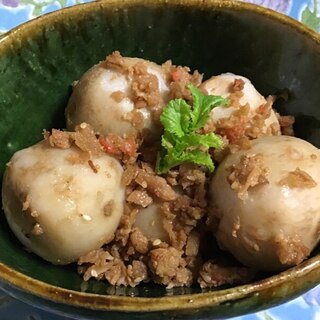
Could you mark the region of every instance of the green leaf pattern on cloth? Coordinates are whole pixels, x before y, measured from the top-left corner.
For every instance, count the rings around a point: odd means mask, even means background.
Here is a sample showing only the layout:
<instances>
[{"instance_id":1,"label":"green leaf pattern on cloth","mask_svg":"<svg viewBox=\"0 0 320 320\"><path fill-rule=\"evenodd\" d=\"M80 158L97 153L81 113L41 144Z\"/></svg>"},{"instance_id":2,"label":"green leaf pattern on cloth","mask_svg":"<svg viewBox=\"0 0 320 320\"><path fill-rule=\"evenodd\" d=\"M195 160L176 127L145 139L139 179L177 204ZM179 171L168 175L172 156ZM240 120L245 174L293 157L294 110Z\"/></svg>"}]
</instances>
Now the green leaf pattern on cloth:
<instances>
[{"instance_id":1,"label":"green leaf pattern on cloth","mask_svg":"<svg viewBox=\"0 0 320 320\"><path fill-rule=\"evenodd\" d=\"M23 5L31 5L33 9L32 10L32 15L35 17L41 15L44 11L44 9L54 2L59 5L60 8L63 8L67 6L67 0L54 0L56 1L48 0L43 0L39 1L35 0L20 0L20 4ZM84 1L79 0L75 0L75 4L79 4L83 2Z\"/></svg>"},{"instance_id":2,"label":"green leaf pattern on cloth","mask_svg":"<svg viewBox=\"0 0 320 320\"><path fill-rule=\"evenodd\" d=\"M313 0L313 7L311 8L308 6L305 7L301 14L301 21L313 29L318 32L320 31L320 22L319 7L320 1L318 0Z\"/></svg>"}]
</instances>

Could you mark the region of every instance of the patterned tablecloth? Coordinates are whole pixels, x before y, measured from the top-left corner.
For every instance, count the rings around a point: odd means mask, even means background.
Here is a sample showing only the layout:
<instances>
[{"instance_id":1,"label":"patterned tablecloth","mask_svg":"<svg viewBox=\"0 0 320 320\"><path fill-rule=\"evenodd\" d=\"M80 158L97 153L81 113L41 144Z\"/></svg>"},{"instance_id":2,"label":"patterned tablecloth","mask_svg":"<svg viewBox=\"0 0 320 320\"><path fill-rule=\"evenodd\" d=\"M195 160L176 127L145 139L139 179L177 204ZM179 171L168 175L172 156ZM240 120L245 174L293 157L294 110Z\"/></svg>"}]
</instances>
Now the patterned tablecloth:
<instances>
[{"instance_id":1,"label":"patterned tablecloth","mask_svg":"<svg viewBox=\"0 0 320 320\"><path fill-rule=\"evenodd\" d=\"M60 9L60 8L86 2L88 0L0 0L0 34L5 32L22 23L39 15ZM232 320L320 320L320 285L302 296L292 301L277 307L257 313L235 318ZM301 21L320 33L320 0L245 0L248 2L265 6L286 14ZM27 305L12 298L0 292L0 320L67 320L65 318L51 314Z\"/></svg>"}]
</instances>

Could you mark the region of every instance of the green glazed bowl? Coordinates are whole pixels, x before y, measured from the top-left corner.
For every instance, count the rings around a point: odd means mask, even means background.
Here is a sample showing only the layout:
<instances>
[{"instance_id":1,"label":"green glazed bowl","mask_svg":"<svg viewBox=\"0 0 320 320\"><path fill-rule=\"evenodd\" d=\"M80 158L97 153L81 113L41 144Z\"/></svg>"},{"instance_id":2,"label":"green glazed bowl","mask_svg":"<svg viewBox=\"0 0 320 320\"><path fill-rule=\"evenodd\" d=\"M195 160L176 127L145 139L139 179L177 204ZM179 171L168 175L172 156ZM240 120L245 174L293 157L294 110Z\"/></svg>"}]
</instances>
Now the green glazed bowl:
<instances>
[{"instance_id":1,"label":"green glazed bowl","mask_svg":"<svg viewBox=\"0 0 320 320\"><path fill-rule=\"evenodd\" d=\"M114 50L120 50L123 55L142 57L161 63L171 58L175 64L187 65L208 75L217 74L228 71L248 77L263 94L272 94L282 90L289 90L289 101L279 106L281 112L297 116L295 130L298 136L320 147L320 39L317 34L299 23L278 13L248 4L230 1L178 0L108 0L71 7L42 17L27 23L0 37L0 166L2 175L6 163L15 151L40 141L43 128L64 128L64 111L70 92L70 84L81 76L84 71ZM276 275L263 277L252 284L203 292L197 286L186 289L176 289L168 292L161 286L149 284L132 289L109 286L101 282L91 281L85 285L73 266L54 266L27 252L11 233L2 212L0 218L0 285L7 293L36 306L62 314L91 319L219 319L244 314L276 305L300 295L320 282L320 252L319 245L308 260L296 267Z\"/></svg>"}]
</instances>

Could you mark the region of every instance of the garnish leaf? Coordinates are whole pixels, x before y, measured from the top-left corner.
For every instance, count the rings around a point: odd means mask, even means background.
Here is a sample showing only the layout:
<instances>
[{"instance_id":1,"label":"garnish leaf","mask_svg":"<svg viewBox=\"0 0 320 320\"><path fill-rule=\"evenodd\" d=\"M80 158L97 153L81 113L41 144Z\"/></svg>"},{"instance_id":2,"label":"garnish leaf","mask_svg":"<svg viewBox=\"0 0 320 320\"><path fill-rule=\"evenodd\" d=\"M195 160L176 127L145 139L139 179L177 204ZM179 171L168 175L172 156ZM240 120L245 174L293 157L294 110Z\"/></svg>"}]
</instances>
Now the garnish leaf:
<instances>
[{"instance_id":1,"label":"garnish leaf","mask_svg":"<svg viewBox=\"0 0 320 320\"><path fill-rule=\"evenodd\" d=\"M191 130L195 131L203 127L207 122L211 111L214 107L219 106L223 106L228 104L228 100L220 96L205 95L197 88L190 83L187 87L191 92L193 99L193 111L191 116L192 118Z\"/></svg>"},{"instance_id":2,"label":"garnish leaf","mask_svg":"<svg viewBox=\"0 0 320 320\"><path fill-rule=\"evenodd\" d=\"M161 139L162 148L157 157L156 170L159 175L167 172L172 168L184 163L191 162L200 165L204 165L212 172L214 169L214 164L209 153L209 148L222 148L223 142L220 137L213 133L201 134L198 132L208 121L210 112L214 107L228 105L228 100L218 96L206 96L201 91L191 84L188 85L193 97L193 106L190 106L185 100L179 99L171 100L165 108L160 117L160 119L164 127L164 133Z\"/></svg>"},{"instance_id":3,"label":"garnish leaf","mask_svg":"<svg viewBox=\"0 0 320 320\"><path fill-rule=\"evenodd\" d=\"M160 119L165 128L166 131L172 133L178 137L182 137L188 129L186 127L190 121L191 107L187 104L185 100L181 99L176 99L170 101L167 106L163 111L160 117Z\"/></svg>"}]
</instances>

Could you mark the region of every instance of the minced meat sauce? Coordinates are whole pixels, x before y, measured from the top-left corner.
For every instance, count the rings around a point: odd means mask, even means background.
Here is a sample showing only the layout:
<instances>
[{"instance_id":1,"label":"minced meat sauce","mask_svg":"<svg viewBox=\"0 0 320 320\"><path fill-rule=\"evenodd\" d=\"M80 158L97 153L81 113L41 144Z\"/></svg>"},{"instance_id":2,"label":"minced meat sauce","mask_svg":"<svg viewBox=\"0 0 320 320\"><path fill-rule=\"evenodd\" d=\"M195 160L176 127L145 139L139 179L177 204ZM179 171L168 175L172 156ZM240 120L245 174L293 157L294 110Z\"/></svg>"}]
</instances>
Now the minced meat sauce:
<instances>
[{"instance_id":1,"label":"minced meat sauce","mask_svg":"<svg viewBox=\"0 0 320 320\"><path fill-rule=\"evenodd\" d=\"M118 228L112 241L97 250L93 250L78 260L78 271L87 280L94 278L107 281L113 285L135 286L142 282L152 281L170 288L177 286L189 286L197 282L202 288L219 286L226 284L231 285L251 281L255 274L254 270L241 265L229 258L221 258L222 253L203 254L209 242L215 240L208 235L206 211L208 207L207 188L209 173L204 167L193 164L183 164L160 176L155 173L155 161L159 146L158 141L153 145L145 145L142 136L125 136L121 137L111 134L105 136L94 132L90 125L83 123L73 133L56 130L44 133L44 137L52 147L65 149L75 145L83 151L79 159L69 159L74 163L86 161L94 173L100 170L91 159L91 155L105 152L120 160L124 169L122 181L126 189L126 200L125 209ZM250 148L250 140L263 135L279 135L279 127L272 124L263 133L264 120L269 117L273 101L272 97L268 98L266 104L259 107L254 117L249 117L250 105L240 105L239 99L243 96L244 81L236 79L230 89L230 102L235 111L230 117L221 119L214 124L209 121L203 129L203 133L214 132L220 135L224 141L224 150L211 150L213 157L220 162L229 152ZM105 59L105 66L132 77L131 97L136 109L145 108L151 109L154 118L158 119L162 111L157 77L148 72L142 61L132 66L127 65L119 52L115 52ZM267 182L267 171L258 154L250 158L243 158L237 167L230 168L229 182L241 198L245 198L248 188ZM186 86L190 82L198 88L202 82L202 75L197 71L191 74L188 67L175 66L169 61L161 66L169 75L170 99L181 98L191 102L192 96ZM153 204L159 205L163 230L166 234L165 239L148 239L135 224L139 211ZM281 128L292 135L293 117L279 117ZM304 183L313 183L300 172L293 172L283 183L294 183L298 178ZM123 117L131 122L138 127L142 121L134 110ZM118 102L124 99L125 93L116 90L112 95L113 99ZM112 201L105 206L105 216L112 212ZM42 230L38 225L33 231L40 234Z\"/></svg>"}]
</instances>

